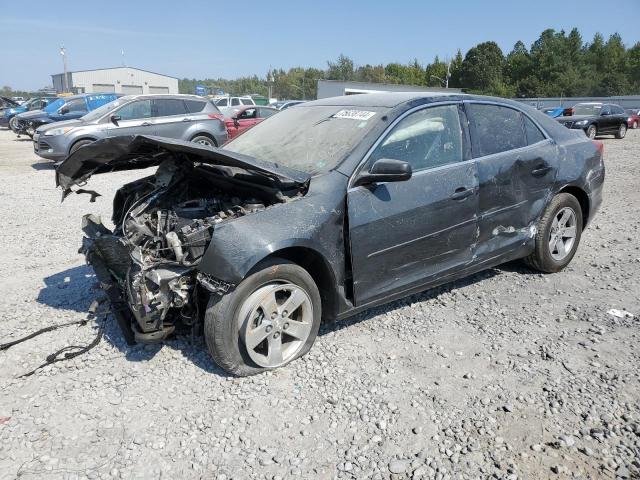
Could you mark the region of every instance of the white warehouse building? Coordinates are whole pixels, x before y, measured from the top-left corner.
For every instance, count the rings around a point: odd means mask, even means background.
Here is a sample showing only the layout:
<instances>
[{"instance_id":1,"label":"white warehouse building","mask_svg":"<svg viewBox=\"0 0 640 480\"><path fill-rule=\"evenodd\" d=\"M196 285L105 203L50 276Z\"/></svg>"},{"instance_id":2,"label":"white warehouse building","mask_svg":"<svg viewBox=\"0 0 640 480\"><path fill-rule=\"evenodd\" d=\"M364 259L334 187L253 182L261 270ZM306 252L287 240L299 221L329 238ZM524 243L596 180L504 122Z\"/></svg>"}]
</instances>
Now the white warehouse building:
<instances>
[{"instance_id":1,"label":"white warehouse building","mask_svg":"<svg viewBox=\"0 0 640 480\"><path fill-rule=\"evenodd\" d=\"M57 93L66 91L74 93L111 93L134 94L179 94L177 78L131 67L115 67L102 69L67 72L67 81L65 86L63 73L52 75L53 86Z\"/></svg>"}]
</instances>

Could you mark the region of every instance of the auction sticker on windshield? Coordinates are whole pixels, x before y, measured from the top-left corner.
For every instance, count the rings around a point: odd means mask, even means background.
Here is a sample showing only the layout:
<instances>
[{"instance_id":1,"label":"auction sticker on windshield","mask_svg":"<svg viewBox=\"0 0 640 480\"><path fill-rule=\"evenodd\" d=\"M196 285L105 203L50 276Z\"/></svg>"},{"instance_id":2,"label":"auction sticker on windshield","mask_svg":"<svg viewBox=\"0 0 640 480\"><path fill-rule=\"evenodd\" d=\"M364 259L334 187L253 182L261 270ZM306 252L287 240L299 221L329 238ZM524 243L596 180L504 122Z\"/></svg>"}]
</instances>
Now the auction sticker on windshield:
<instances>
[{"instance_id":1,"label":"auction sticker on windshield","mask_svg":"<svg viewBox=\"0 0 640 480\"><path fill-rule=\"evenodd\" d=\"M368 111L354 110L342 110L333 115L334 118L350 119L357 120L367 120L374 116L375 112Z\"/></svg>"}]
</instances>

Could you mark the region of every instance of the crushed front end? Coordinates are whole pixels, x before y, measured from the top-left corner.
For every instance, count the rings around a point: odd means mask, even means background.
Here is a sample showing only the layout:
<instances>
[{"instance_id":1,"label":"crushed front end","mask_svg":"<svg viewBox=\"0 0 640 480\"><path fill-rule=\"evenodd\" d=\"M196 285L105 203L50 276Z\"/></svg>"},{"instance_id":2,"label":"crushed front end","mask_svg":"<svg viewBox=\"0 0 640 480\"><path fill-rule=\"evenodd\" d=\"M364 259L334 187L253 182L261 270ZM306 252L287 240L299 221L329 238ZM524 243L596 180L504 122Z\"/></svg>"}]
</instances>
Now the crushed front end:
<instances>
[{"instance_id":1,"label":"crushed front end","mask_svg":"<svg viewBox=\"0 0 640 480\"><path fill-rule=\"evenodd\" d=\"M85 235L80 250L94 269L102 287L108 294L114 314L128 343L155 343L163 340L177 329L192 329L201 324L202 314L211 293L224 294L234 286L198 271L198 266L218 225L242 216L256 213L289 200L300 194L300 188L293 188L285 195L274 186L273 179L235 168L189 161L183 156L166 151L158 153L156 174L128 183L118 190L114 198L112 222L115 227L112 231L104 225L99 217L90 214L83 217L82 228ZM59 182L67 182L64 167L58 174ZM147 167L149 163L148 153L137 160ZM97 193L79 189L75 193L91 193L94 199ZM67 187L65 195L72 191Z\"/></svg>"}]
</instances>

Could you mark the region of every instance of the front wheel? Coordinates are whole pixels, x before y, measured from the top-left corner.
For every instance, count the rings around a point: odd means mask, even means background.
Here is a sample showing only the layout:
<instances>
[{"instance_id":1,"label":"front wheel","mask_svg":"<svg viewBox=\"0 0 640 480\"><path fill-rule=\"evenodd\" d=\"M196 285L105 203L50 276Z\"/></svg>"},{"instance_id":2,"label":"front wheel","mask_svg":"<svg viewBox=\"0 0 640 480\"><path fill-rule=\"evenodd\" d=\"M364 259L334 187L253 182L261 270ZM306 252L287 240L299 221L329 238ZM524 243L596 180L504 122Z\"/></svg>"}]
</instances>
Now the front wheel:
<instances>
[{"instance_id":1,"label":"front wheel","mask_svg":"<svg viewBox=\"0 0 640 480\"><path fill-rule=\"evenodd\" d=\"M282 366L306 354L314 343L320 325L321 315L321 303L319 291L313 279L305 269L285 259L273 258L263 263L231 292L221 297L211 297L206 311L204 325L205 340L211 356L218 365L229 373L240 376L246 376Z\"/></svg>"},{"instance_id":2,"label":"front wheel","mask_svg":"<svg viewBox=\"0 0 640 480\"><path fill-rule=\"evenodd\" d=\"M618 130L615 136L618 139L623 139L626 135L627 129L627 125L623 123L623 124L620 125Z\"/></svg>"},{"instance_id":3,"label":"front wheel","mask_svg":"<svg viewBox=\"0 0 640 480\"><path fill-rule=\"evenodd\" d=\"M543 215L538 222L535 240L535 249L533 253L524 259L525 263L536 270L547 273L554 273L560 271L568 265L574 256L580 242L583 224L582 210L579 202L572 194L562 193L555 196L547 207Z\"/></svg>"},{"instance_id":4,"label":"front wheel","mask_svg":"<svg viewBox=\"0 0 640 480\"><path fill-rule=\"evenodd\" d=\"M9 128L15 133L18 129L18 120L16 117L12 117L9 122Z\"/></svg>"},{"instance_id":5,"label":"front wheel","mask_svg":"<svg viewBox=\"0 0 640 480\"><path fill-rule=\"evenodd\" d=\"M595 138L597 134L597 129L595 125L591 125L587 128L586 133L586 135L591 139L595 139Z\"/></svg>"}]
</instances>

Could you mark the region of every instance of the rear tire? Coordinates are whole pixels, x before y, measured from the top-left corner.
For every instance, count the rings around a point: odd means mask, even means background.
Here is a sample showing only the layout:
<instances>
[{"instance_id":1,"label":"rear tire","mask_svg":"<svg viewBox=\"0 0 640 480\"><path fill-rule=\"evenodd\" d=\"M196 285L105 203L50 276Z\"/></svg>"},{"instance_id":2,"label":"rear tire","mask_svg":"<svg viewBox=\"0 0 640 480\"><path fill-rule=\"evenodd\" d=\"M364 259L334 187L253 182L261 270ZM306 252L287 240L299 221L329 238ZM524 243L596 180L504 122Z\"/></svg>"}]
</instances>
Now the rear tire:
<instances>
[{"instance_id":1,"label":"rear tire","mask_svg":"<svg viewBox=\"0 0 640 480\"><path fill-rule=\"evenodd\" d=\"M587 137L594 140L597 134L597 129L595 125L591 125L587 128L586 133Z\"/></svg>"},{"instance_id":2,"label":"rear tire","mask_svg":"<svg viewBox=\"0 0 640 480\"><path fill-rule=\"evenodd\" d=\"M618 139L622 139L626 136L627 130L627 125L623 123L619 126L619 127L617 132L615 136Z\"/></svg>"},{"instance_id":3,"label":"rear tire","mask_svg":"<svg viewBox=\"0 0 640 480\"><path fill-rule=\"evenodd\" d=\"M204 135L196 135L191 141L198 144L205 146L212 147L217 147L216 143L213 139L208 136Z\"/></svg>"},{"instance_id":4,"label":"rear tire","mask_svg":"<svg viewBox=\"0 0 640 480\"><path fill-rule=\"evenodd\" d=\"M634 121L632 125L633 130L634 129L637 129L638 127L638 122L636 121Z\"/></svg>"},{"instance_id":5,"label":"rear tire","mask_svg":"<svg viewBox=\"0 0 640 480\"><path fill-rule=\"evenodd\" d=\"M554 197L537 223L537 232L535 238L535 248L533 253L524 259L525 263L532 268L545 273L555 273L565 268L572 261L580 242L583 224L582 210L579 202L573 195L566 193L560 193Z\"/></svg>"},{"instance_id":6,"label":"rear tire","mask_svg":"<svg viewBox=\"0 0 640 480\"><path fill-rule=\"evenodd\" d=\"M71 155L72 154L80 148L84 146L88 145L94 142L95 141L86 139L84 140L80 140L75 143L71 146L69 154Z\"/></svg>"},{"instance_id":7,"label":"rear tire","mask_svg":"<svg viewBox=\"0 0 640 480\"><path fill-rule=\"evenodd\" d=\"M295 263L279 258L271 258L263 262L231 292L220 297L213 294L206 309L204 324L204 334L209 353L217 364L226 371L236 376L247 376L282 366L306 354L314 343L321 322L321 300L317 286L307 271ZM300 304L287 313L287 300L294 300L294 291L302 300ZM250 350L247 346L253 341L255 345ZM280 355L271 355L274 351ZM278 298L278 302L270 301Z\"/></svg>"}]
</instances>

